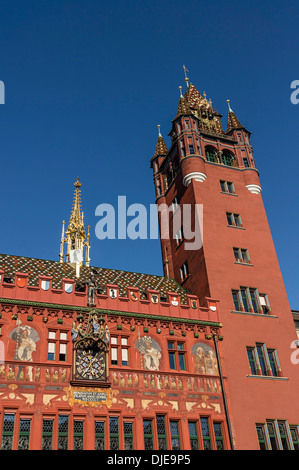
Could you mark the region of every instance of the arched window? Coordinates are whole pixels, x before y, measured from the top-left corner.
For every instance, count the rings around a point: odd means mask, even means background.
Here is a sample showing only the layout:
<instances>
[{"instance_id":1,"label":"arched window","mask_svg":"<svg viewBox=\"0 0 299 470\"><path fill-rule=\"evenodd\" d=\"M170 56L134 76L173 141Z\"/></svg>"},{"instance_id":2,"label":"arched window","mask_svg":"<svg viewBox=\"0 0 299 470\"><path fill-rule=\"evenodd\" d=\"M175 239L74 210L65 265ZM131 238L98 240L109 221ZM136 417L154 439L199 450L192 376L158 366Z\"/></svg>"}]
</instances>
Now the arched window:
<instances>
[{"instance_id":1,"label":"arched window","mask_svg":"<svg viewBox=\"0 0 299 470\"><path fill-rule=\"evenodd\" d=\"M235 157L234 156L232 153L226 150L224 150L222 156L222 161L224 165L229 166L234 166Z\"/></svg>"},{"instance_id":2,"label":"arched window","mask_svg":"<svg viewBox=\"0 0 299 470\"><path fill-rule=\"evenodd\" d=\"M206 157L207 161L213 162L217 163L217 152L215 148L211 147L206 147L205 152Z\"/></svg>"}]
</instances>

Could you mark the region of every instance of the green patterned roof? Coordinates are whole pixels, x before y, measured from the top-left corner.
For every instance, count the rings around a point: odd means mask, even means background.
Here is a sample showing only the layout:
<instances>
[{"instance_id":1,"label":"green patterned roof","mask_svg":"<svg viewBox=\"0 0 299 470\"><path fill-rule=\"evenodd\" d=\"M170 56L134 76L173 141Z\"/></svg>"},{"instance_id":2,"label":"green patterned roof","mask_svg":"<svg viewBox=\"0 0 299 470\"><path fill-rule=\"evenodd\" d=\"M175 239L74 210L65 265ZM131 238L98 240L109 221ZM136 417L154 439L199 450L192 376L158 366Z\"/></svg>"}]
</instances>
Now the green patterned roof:
<instances>
[{"instance_id":1,"label":"green patterned roof","mask_svg":"<svg viewBox=\"0 0 299 470\"><path fill-rule=\"evenodd\" d=\"M141 296L145 298L145 294L148 289L158 290L162 296L166 296L167 292L176 292L180 297L181 303L186 304L186 292L175 280L160 276L104 268L90 267L83 266L81 269L79 282L83 283L89 281L92 271L96 272L97 286L99 289L107 284L113 284L118 286L120 296L127 296L127 287L135 287L140 290ZM4 271L7 276L14 277L16 272L28 274L28 285L33 286L39 286L39 275L50 276L52 279L52 288L62 288L62 278L75 279L75 269L66 263L61 263L57 261L44 260L19 256L0 254L0 269Z\"/></svg>"}]
</instances>

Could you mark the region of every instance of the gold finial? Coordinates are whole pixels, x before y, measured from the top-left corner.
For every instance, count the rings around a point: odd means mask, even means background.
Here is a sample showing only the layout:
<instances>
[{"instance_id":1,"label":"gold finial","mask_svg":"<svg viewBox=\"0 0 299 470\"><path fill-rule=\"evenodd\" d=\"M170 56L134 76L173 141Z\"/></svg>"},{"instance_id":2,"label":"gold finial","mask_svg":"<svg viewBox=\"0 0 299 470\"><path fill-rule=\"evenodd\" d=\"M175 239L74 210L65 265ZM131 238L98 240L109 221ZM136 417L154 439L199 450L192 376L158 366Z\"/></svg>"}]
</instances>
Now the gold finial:
<instances>
[{"instance_id":1,"label":"gold finial","mask_svg":"<svg viewBox=\"0 0 299 470\"><path fill-rule=\"evenodd\" d=\"M182 91L182 86L179 86L180 92L180 97L183 98Z\"/></svg>"},{"instance_id":2,"label":"gold finial","mask_svg":"<svg viewBox=\"0 0 299 470\"><path fill-rule=\"evenodd\" d=\"M227 101L228 105L229 112L233 112L230 106L230 100L229 99L225 100Z\"/></svg>"},{"instance_id":3,"label":"gold finial","mask_svg":"<svg viewBox=\"0 0 299 470\"><path fill-rule=\"evenodd\" d=\"M158 136L161 137L162 137L160 130L160 127L162 126L158 125L157 124L158 130Z\"/></svg>"},{"instance_id":4,"label":"gold finial","mask_svg":"<svg viewBox=\"0 0 299 470\"><path fill-rule=\"evenodd\" d=\"M189 78L187 76L187 72L189 72L187 68L186 68L184 64L183 66L185 77L185 81L187 85L188 88L189 86Z\"/></svg>"},{"instance_id":5,"label":"gold finial","mask_svg":"<svg viewBox=\"0 0 299 470\"><path fill-rule=\"evenodd\" d=\"M76 181L74 184L74 185L76 188L80 188L82 184L80 182L78 177Z\"/></svg>"}]
</instances>

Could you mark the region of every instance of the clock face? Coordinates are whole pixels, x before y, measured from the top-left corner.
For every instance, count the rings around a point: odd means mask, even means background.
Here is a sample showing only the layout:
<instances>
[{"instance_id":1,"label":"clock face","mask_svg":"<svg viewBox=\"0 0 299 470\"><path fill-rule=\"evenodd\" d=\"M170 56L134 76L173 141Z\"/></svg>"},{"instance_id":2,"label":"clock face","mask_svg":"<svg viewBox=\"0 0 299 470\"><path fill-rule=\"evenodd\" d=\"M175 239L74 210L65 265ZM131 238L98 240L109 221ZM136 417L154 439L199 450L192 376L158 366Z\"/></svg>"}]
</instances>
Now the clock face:
<instances>
[{"instance_id":1,"label":"clock face","mask_svg":"<svg viewBox=\"0 0 299 470\"><path fill-rule=\"evenodd\" d=\"M76 357L76 374L77 378L88 380L99 380L104 377L105 369L105 356L102 351L94 352L87 350L78 350Z\"/></svg>"}]
</instances>

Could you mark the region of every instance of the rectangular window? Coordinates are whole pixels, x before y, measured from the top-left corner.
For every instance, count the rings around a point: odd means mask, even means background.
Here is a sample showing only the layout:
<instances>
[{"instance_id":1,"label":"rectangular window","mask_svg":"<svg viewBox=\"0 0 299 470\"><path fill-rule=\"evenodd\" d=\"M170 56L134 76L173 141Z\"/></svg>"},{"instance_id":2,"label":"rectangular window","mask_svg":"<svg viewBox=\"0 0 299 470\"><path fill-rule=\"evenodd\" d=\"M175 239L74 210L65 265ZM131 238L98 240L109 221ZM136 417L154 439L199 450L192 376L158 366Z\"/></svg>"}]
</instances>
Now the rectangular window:
<instances>
[{"instance_id":1,"label":"rectangular window","mask_svg":"<svg viewBox=\"0 0 299 470\"><path fill-rule=\"evenodd\" d=\"M180 450L180 440L179 429L179 425L178 421L170 421L170 426L171 440L172 450Z\"/></svg>"},{"instance_id":2,"label":"rectangular window","mask_svg":"<svg viewBox=\"0 0 299 470\"><path fill-rule=\"evenodd\" d=\"M189 145L189 154L194 154L195 153L194 149L194 145Z\"/></svg>"},{"instance_id":3,"label":"rectangular window","mask_svg":"<svg viewBox=\"0 0 299 470\"><path fill-rule=\"evenodd\" d=\"M55 361L57 355L59 361L61 361L65 362L67 358L66 356L67 350L67 332L63 332L63 331L60 332L52 330L53 331L49 330L48 333L48 341L47 356L47 360Z\"/></svg>"},{"instance_id":4,"label":"rectangular window","mask_svg":"<svg viewBox=\"0 0 299 470\"><path fill-rule=\"evenodd\" d=\"M217 450L225 450L223 437L222 430L222 423L214 423L213 425L214 429L214 433L216 442L216 446Z\"/></svg>"},{"instance_id":5,"label":"rectangular window","mask_svg":"<svg viewBox=\"0 0 299 470\"><path fill-rule=\"evenodd\" d=\"M158 439L158 450L167 450L167 438L166 433L165 416L161 415L157 415L156 418L157 431Z\"/></svg>"},{"instance_id":6,"label":"rectangular window","mask_svg":"<svg viewBox=\"0 0 299 470\"><path fill-rule=\"evenodd\" d=\"M188 424L189 430L189 434L190 440L191 450L199 450L199 443L198 438L197 423L195 422L189 421Z\"/></svg>"},{"instance_id":7,"label":"rectangular window","mask_svg":"<svg viewBox=\"0 0 299 470\"><path fill-rule=\"evenodd\" d=\"M226 212L227 222L229 226L237 227L241 227L242 225L241 218L239 214L231 213Z\"/></svg>"},{"instance_id":8,"label":"rectangular window","mask_svg":"<svg viewBox=\"0 0 299 470\"><path fill-rule=\"evenodd\" d=\"M73 427L73 450L83 450L84 448L84 421L82 420L74 420Z\"/></svg>"},{"instance_id":9,"label":"rectangular window","mask_svg":"<svg viewBox=\"0 0 299 470\"><path fill-rule=\"evenodd\" d=\"M262 375L266 376L267 374L266 362L263 345L257 345L256 349L257 351L259 363L261 369Z\"/></svg>"},{"instance_id":10,"label":"rectangular window","mask_svg":"<svg viewBox=\"0 0 299 470\"><path fill-rule=\"evenodd\" d=\"M280 437L281 443L284 451L285 450L290 450L290 448L287 434L285 422L283 421L278 421L278 426Z\"/></svg>"},{"instance_id":11,"label":"rectangular window","mask_svg":"<svg viewBox=\"0 0 299 470\"><path fill-rule=\"evenodd\" d=\"M270 311L270 307L268 299L268 296L265 294L259 294L259 303L262 310L263 314L268 315Z\"/></svg>"},{"instance_id":12,"label":"rectangular window","mask_svg":"<svg viewBox=\"0 0 299 470\"><path fill-rule=\"evenodd\" d=\"M247 294L247 288L242 288L240 289L242 302L244 309L245 312L250 312L249 305Z\"/></svg>"},{"instance_id":13,"label":"rectangular window","mask_svg":"<svg viewBox=\"0 0 299 470\"><path fill-rule=\"evenodd\" d=\"M105 421L100 420L96 420L95 423L95 450L105 450Z\"/></svg>"},{"instance_id":14,"label":"rectangular window","mask_svg":"<svg viewBox=\"0 0 299 470\"><path fill-rule=\"evenodd\" d=\"M252 375L258 375L258 370L261 370L261 375L268 376L272 376L276 377L279 376L279 365L278 358L276 350L272 349L267 349L265 344L256 344L256 347L247 347L247 354Z\"/></svg>"},{"instance_id":15,"label":"rectangular window","mask_svg":"<svg viewBox=\"0 0 299 470\"><path fill-rule=\"evenodd\" d=\"M279 446L274 422L267 422L267 428L270 442L271 446L271 450L279 450Z\"/></svg>"},{"instance_id":16,"label":"rectangular window","mask_svg":"<svg viewBox=\"0 0 299 470\"><path fill-rule=\"evenodd\" d=\"M113 365L117 365L128 366L129 364L129 347L128 338L126 337L116 336L112 336L110 341L111 345L111 364Z\"/></svg>"},{"instance_id":17,"label":"rectangular window","mask_svg":"<svg viewBox=\"0 0 299 470\"><path fill-rule=\"evenodd\" d=\"M185 371L186 369L186 363L185 356L186 352L185 347L183 342L173 341L168 341L168 352L170 369L175 370L181 370Z\"/></svg>"},{"instance_id":18,"label":"rectangular window","mask_svg":"<svg viewBox=\"0 0 299 470\"><path fill-rule=\"evenodd\" d=\"M203 440L204 450L212 450L211 440L209 424L209 419L205 417L201 417L200 419L202 436Z\"/></svg>"},{"instance_id":19,"label":"rectangular window","mask_svg":"<svg viewBox=\"0 0 299 470\"><path fill-rule=\"evenodd\" d=\"M259 313L258 298L258 293L256 289L251 289L253 288L249 289L251 303L253 310L255 313Z\"/></svg>"},{"instance_id":20,"label":"rectangular window","mask_svg":"<svg viewBox=\"0 0 299 470\"><path fill-rule=\"evenodd\" d=\"M257 375L257 372L256 361L254 348L247 348L247 354L252 375Z\"/></svg>"},{"instance_id":21,"label":"rectangular window","mask_svg":"<svg viewBox=\"0 0 299 470\"><path fill-rule=\"evenodd\" d=\"M268 450L269 448L266 438L264 426L263 424L256 424L256 429L259 443L260 449L261 450Z\"/></svg>"},{"instance_id":22,"label":"rectangular window","mask_svg":"<svg viewBox=\"0 0 299 470\"><path fill-rule=\"evenodd\" d=\"M234 307L236 311L241 311L241 305L239 297L239 291L232 291L232 295L233 299Z\"/></svg>"},{"instance_id":23,"label":"rectangular window","mask_svg":"<svg viewBox=\"0 0 299 470\"><path fill-rule=\"evenodd\" d=\"M298 426L295 426L291 425L290 428L290 432L294 448L294 450L299 450L299 437Z\"/></svg>"},{"instance_id":24,"label":"rectangular window","mask_svg":"<svg viewBox=\"0 0 299 470\"><path fill-rule=\"evenodd\" d=\"M41 450L52 450L53 429L53 423L54 423L53 419L43 419L42 430L42 439Z\"/></svg>"},{"instance_id":25,"label":"rectangular window","mask_svg":"<svg viewBox=\"0 0 299 470\"><path fill-rule=\"evenodd\" d=\"M175 197L172 202L172 209L174 213L179 207L180 206L178 197Z\"/></svg>"},{"instance_id":26,"label":"rectangular window","mask_svg":"<svg viewBox=\"0 0 299 470\"><path fill-rule=\"evenodd\" d=\"M31 420L29 419L20 419L19 435L18 444L18 450L28 450L29 448L30 440L30 436Z\"/></svg>"},{"instance_id":27,"label":"rectangular window","mask_svg":"<svg viewBox=\"0 0 299 470\"><path fill-rule=\"evenodd\" d=\"M232 290L233 299L235 308L236 311L238 305L240 310L244 310L245 312L249 312L259 314L264 314L268 315L271 311L269 302L266 294L260 294L256 288L241 287L240 291ZM234 252L236 257L240 255Z\"/></svg>"},{"instance_id":28,"label":"rectangular window","mask_svg":"<svg viewBox=\"0 0 299 470\"><path fill-rule=\"evenodd\" d=\"M55 351L56 343L48 342L48 350L47 359L50 360L54 361L55 359Z\"/></svg>"},{"instance_id":29,"label":"rectangular window","mask_svg":"<svg viewBox=\"0 0 299 470\"><path fill-rule=\"evenodd\" d=\"M183 281L187 278L189 274L188 263L186 262L181 266L180 271L181 282L182 281Z\"/></svg>"},{"instance_id":30,"label":"rectangular window","mask_svg":"<svg viewBox=\"0 0 299 470\"><path fill-rule=\"evenodd\" d=\"M249 253L248 255L248 250L234 247L233 250L235 261L239 263L249 264L250 262Z\"/></svg>"},{"instance_id":31,"label":"rectangular window","mask_svg":"<svg viewBox=\"0 0 299 470\"><path fill-rule=\"evenodd\" d=\"M59 361L66 361L66 360L67 345L64 343L63 343L59 345Z\"/></svg>"},{"instance_id":32,"label":"rectangular window","mask_svg":"<svg viewBox=\"0 0 299 470\"><path fill-rule=\"evenodd\" d=\"M243 159L243 163L245 167L249 167L249 161L247 157L244 157Z\"/></svg>"},{"instance_id":33,"label":"rectangular window","mask_svg":"<svg viewBox=\"0 0 299 470\"><path fill-rule=\"evenodd\" d=\"M267 352L270 365L272 371L272 375L277 377L279 375L278 370L277 359L276 355L276 351L271 349L267 349Z\"/></svg>"},{"instance_id":34,"label":"rectangular window","mask_svg":"<svg viewBox=\"0 0 299 470\"><path fill-rule=\"evenodd\" d=\"M134 448L133 428L133 422L131 421L125 421L123 422L124 436L124 450L133 450Z\"/></svg>"},{"instance_id":35,"label":"rectangular window","mask_svg":"<svg viewBox=\"0 0 299 470\"><path fill-rule=\"evenodd\" d=\"M175 235L176 243L177 245L181 244L184 239L183 228L182 226L176 233Z\"/></svg>"},{"instance_id":36,"label":"rectangular window","mask_svg":"<svg viewBox=\"0 0 299 470\"><path fill-rule=\"evenodd\" d=\"M60 450L67 450L68 448L68 434L69 420L69 416L67 415L59 415L58 426L58 442L57 449Z\"/></svg>"},{"instance_id":37,"label":"rectangular window","mask_svg":"<svg viewBox=\"0 0 299 470\"><path fill-rule=\"evenodd\" d=\"M220 180L220 183L221 191L230 194L235 194L235 190L234 185L233 183L228 181Z\"/></svg>"},{"instance_id":38,"label":"rectangular window","mask_svg":"<svg viewBox=\"0 0 299 470\"><path fill-rule=\"evenodd\" d=\"M1 450L12 450L13 444L14 427L15 421L15 414L5 413L3 419L2 439L1 444Z\"/></svg>"},{"instance_id":39,"label":"rectangular window","mask_svg":"<svg viewBox=\"0 0 299 470\"><path fill-rule=\"evenodd\" d=\"M109 434L110 446L110 450L118 450L119 448L119 421L118 417L112 416L109 419Z\"/></svg>"},{"instance_id":40,"label":"rectangular window","mask_svg":"<svg viewBox=\"0 0 299 470\"><path fill-rule=\"evenodd\" d=\"M262 450L290 450L294 448L294 450L299 450L299 446L298 425L293 425L289 426L287 421L282 421L274 419L268 421L264 424L260 423L256 424L257 435L261 451Z\"/></svg>"},{"instance_id":41,"label":"rectangular window","mask_svg":"<svg viewBox=\"0 0 299 470\"><path fill-rule=\"evenodd\" d=\"M154 450L153 430L152 421L153 420L143 420L144 441L144 446L145 450Z\"/></svg>"}]
</instances>

